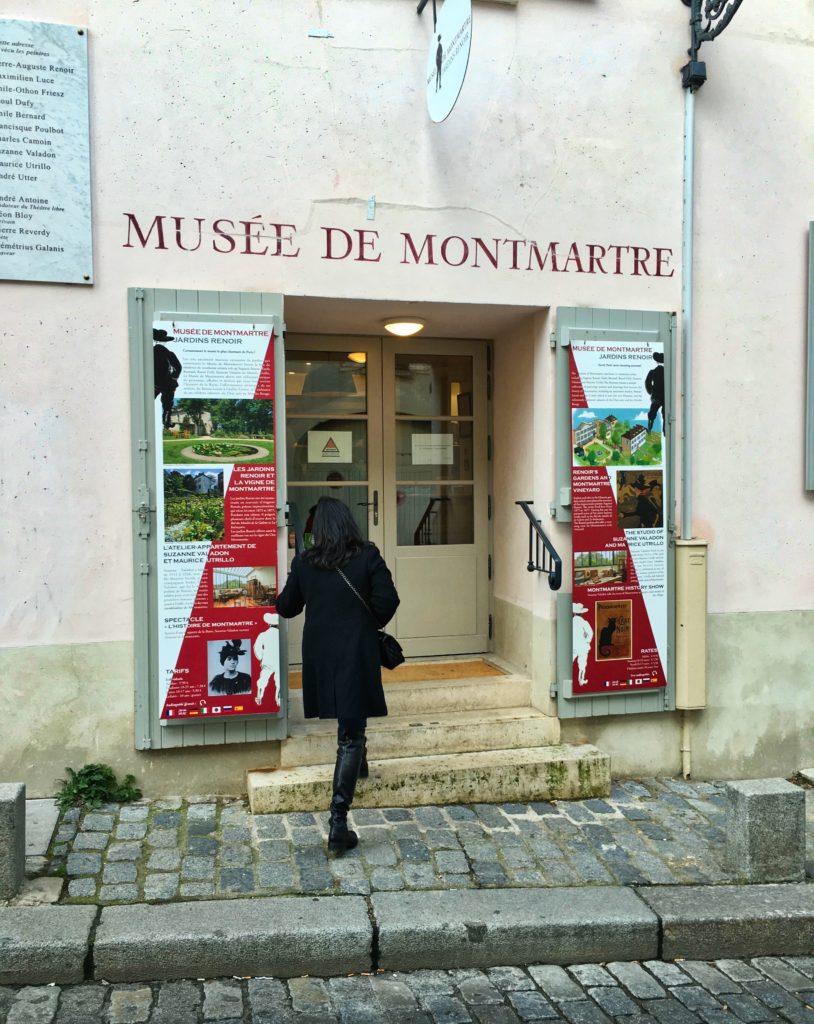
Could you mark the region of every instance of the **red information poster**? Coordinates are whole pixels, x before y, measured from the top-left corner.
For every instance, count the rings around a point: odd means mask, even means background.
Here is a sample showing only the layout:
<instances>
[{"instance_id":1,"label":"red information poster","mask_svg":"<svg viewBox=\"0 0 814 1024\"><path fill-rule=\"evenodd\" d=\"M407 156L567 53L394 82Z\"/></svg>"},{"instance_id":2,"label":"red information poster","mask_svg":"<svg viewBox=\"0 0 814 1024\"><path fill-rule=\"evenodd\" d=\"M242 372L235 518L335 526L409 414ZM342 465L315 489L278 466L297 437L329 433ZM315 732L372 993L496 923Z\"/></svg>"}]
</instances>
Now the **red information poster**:
<instances>
[{"instance_id":1,"label":"red information poster","mask_svg":"<svg viewBox=\"0 0 814 1024\"><path fill-rule=\"evenodd\" d=\"M154 323L155 437L161 441L156 461L155 487L158 527L159 676L161 719L167 720L277 713L279 709L279 624L275 609L278 582L277 549L273 331L265 325L177 322Z\"/></svg>"},{"instance_id":2,"label":"red information poster","mask_svg":"<svg viewBox=\"0 0 814 1024\"><path fill-rule=\"evenodd\" d=\"M665 523L664 362L663 345L638 342L576 341L570 345L570 390L572 467L573 617L573 696L582 696L666 687L667 641L667 532Z\"/></svg>"}]
</instances>

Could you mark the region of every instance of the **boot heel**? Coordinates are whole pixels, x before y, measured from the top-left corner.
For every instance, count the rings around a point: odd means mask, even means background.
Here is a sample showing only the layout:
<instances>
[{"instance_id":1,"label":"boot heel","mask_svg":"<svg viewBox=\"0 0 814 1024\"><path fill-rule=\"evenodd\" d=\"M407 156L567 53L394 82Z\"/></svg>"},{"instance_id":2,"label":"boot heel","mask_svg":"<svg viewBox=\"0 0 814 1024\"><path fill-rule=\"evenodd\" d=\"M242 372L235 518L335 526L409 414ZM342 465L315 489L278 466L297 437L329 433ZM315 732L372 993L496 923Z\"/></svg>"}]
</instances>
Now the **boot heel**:
<instances>
[{"instance_id":1,"label":"boot heel","mask_svg":"<svg viewBox=\"0 0 814 1024\"><path fill-rule=\"evenodd\" d=\"M351 849L355 848L358 844L358 835L350 829L345 828L333 830L329 833L328 848L329 853L339 855Z\"/></svg>"}]
</instances>

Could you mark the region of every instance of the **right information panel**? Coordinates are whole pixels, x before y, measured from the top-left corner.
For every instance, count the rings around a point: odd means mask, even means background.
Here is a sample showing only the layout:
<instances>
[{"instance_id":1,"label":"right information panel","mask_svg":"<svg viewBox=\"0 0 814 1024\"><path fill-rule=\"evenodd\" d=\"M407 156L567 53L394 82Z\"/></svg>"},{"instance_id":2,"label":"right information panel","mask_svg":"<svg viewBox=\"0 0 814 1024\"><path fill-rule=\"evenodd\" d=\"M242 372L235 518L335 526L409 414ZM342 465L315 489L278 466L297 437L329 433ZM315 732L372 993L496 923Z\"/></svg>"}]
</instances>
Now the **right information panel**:
<instances>
[{"instance_id":1,"label":"right information panel","mask_svg":"<svg viewBox=\"0 0 814 1024\"><path fill-rule=\"evenodd\" d=\"M664 353L662 344L618 341L572 340L570 347L570 395L572 470L573 626L573 697L666 687L667 621L667 534L665 520L666 447L664 441Z\"/></svg>"}]
</instances>

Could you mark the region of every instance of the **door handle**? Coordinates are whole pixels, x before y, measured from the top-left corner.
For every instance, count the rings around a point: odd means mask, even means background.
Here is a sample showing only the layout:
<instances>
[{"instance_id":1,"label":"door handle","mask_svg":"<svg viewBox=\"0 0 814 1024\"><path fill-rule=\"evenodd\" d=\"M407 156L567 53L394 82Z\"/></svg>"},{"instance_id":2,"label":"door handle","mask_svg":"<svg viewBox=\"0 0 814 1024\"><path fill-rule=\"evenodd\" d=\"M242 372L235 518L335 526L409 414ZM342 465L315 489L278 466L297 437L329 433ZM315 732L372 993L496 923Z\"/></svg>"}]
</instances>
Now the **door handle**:
<instances>
[{"instance_id":1,"label":"door handle","mask_svg":"<svg viewBox=\"0 0 814 1024\"><path fill-rule=\"evenodd\" d=\"M379 519L379 497L378 490L373 490L373 500L370 502L362 502L356 503L360 506L373 507L373 525L378 527Z\"/></svg>"}]
</instances>

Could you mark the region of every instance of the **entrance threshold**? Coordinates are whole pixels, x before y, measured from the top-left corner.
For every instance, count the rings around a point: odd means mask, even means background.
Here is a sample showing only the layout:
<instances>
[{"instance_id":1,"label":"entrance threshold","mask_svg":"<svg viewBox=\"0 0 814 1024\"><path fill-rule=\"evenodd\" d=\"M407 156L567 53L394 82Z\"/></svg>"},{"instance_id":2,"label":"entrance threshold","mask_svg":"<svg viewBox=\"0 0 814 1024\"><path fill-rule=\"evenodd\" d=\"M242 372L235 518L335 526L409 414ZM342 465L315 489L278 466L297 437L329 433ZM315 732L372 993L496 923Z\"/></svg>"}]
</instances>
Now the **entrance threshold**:
<instances>
[{"instance_id":1,"label":"entrance threshold","mask_svg":"<svg viewBox=\"0 0 814 1024\"><path fill-rule=\"evenodd\" d=\"M507 676L509 672L482 657L451 657L443 659L412 658L393 670L382 670L382 680L384 685L425 681L437 681ZM298 690L302 688L302 670L294 670L289 672L289 690Z\"/></svg>"}]
</instances>

